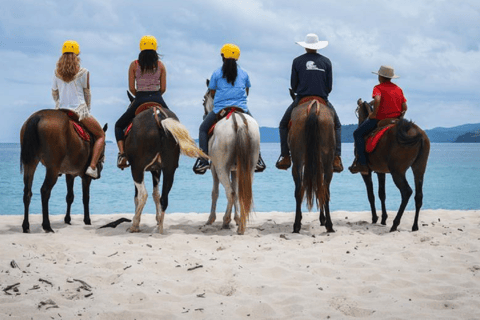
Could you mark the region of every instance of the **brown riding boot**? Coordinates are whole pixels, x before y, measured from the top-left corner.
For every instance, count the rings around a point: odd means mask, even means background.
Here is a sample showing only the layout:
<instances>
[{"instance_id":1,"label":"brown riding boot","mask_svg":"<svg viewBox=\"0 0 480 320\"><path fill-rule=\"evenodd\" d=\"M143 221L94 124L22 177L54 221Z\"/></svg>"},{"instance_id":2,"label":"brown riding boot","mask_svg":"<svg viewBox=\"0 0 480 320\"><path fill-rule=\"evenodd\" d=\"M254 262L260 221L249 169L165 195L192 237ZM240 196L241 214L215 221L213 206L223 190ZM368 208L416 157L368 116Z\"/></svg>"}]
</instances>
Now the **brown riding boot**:
<instances>
[{"instance_id":1,"label":"brown riding boot","mask_svg":"<svg viewBox=\"0 0 480 320\"><path fill-rule=\"evenodd\" d=\"M369 173L369 169L367 165L365 165L358 163L356 159L355 159L353 163L349 168L350 172L353 174L357 173L361 173L362 175L366 175Z\"/></svg>"},{"instance_id":2,"label":"brown riding boot","mask_svg":"<svg viewBox=\"0 0 480 320\"><path fill-rule=\"evenodd\" d=\"M286 155L288 156L280 156L278 160L277 159L276 167L279 169L283 170L287 170L291 165L291 160L290 155Z\"/></svg>"},{"instance_id":3,"label":"brown riding boot","mask_svg":"<svg viewBox=\"0 0 480 320\"><path fill-rule=\"evenodd\" d=\"M334 160L333 169L334 172L338 173L342 172L344 168L342 163L341 158L340 156L335 156Z\"/></svg>"}]
</instances>

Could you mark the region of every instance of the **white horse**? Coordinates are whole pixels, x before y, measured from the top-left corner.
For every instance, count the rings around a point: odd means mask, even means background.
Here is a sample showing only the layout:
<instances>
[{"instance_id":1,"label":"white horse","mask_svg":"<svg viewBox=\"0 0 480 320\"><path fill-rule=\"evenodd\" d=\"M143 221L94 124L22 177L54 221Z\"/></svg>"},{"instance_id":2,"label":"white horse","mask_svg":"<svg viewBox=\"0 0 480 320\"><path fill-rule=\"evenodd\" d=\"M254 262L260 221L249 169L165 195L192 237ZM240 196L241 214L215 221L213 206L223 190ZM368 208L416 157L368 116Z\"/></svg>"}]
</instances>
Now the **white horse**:
<instances>
[{"instance_id":1,"label":"white horse","mask_svg":"<svg viewBox=\"0 0 480 320\"><path fill-rule=\"evenodd\" d=\"M230 117L226 117L217 122L212 135L209 140L209 154L211 161L211 170L213 178L213 183L211 213L206 225L211 225L216 219L216 205L218 198L220 181L224 187L228 202L225 214L223 220L222 228L228 228L231 221L232 206L235 206L235 221L238 227L237 234L244 234L247 221L253 206L253 196L252 187L254 171L258 160L260 148L260 135L258 123L252 117L247 114L235 111ZM204 97L204 102L205 116L213 110L213 99L208 89ZM240 208L240 217L238 214L238 208Z\"/></svg>"}]
</instances>

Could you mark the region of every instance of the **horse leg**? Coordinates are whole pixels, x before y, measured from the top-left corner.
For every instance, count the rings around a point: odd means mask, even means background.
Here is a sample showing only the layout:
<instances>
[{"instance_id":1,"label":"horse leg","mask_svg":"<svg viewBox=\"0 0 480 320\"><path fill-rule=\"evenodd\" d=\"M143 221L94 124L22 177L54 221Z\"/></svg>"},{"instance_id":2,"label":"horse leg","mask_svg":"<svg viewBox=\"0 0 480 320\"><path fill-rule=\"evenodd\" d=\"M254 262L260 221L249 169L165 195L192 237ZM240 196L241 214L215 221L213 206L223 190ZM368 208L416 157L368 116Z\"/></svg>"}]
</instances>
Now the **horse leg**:
<instances>
[{"instance_id":1,"label":"horse leg","mask_svg":"<svg viewBox=\"0 0 480 320\"><path fill-rule=\"evenodd\" d=\"M214 166L211 167L213 182L213 186L211 196L212 201L211 206L210 216L209 217L206 224L210 225L214 223L216 219L216 206L219 194L219 181L217 173Z\"/></svg>"},{"instance_id":2,"label":"horse leg","mask_svg":"<svg viewBox=\"0 0 480 320\"><path fill-rule=\"evenodd\" d=\"M136 188L135 193L135 214L132 222L132 226L128 229L132 233L140 231L139 226L141 214L146 202L148 196L146 188L144 182L144 175L143 171L139 175L142 179L134 179L134 183ZM133 167L132 170L133 173Z\"/></svg>"},{"instance_id":3,"label":"horse leg","mask_svg":"<svg viewBox=\"0 0 480 320\"><path fill-rule=\"evenodd\" d=\"M386 225L386 222L388 217L386 207L386 200L385 181L385 177L386 177L385 173L377 173L378 181L378 187L379 185L378 194L380 201L381 199L382 215L381 225Z\"/></svg>"},{"instance_id":4,"label":"horse leg","mask_svg":"<svg viewBox=\"0 0 480 320\"><path fill-rule=\"evenodd\" d=\"M375 200L374 192L373 190L372 175L371 171L366 175L361 175L364 181L367 190L367 194L371 209L372 217L372 223L374 224L378 221L378 217L376 213Z\"/></svg>"},{"instance_id":5,"label":"horse leg","mask_svg":"<svg viewBox=\"0 0 480 320\"><path fill-rule=\"evenodd\" d=\"M303 198L302 189L302 179L300 174L298 166L293 166L292 169L292 175L294 180L295 186L295 193L294 193L296 201L296 209L295 220L293 228L293 233L299 233L301 229L301 225L302 215L301 207Z\"/></svg>"},{"instance_id":6,"label":"horse leg","mask_svg":"<svg viewBox=\"0 0 480 320\"><path fill-rule=\"evenodd\" d=\"M35 170L37 166L38 162L37 160L36 162L25 167L24 168L24 194L23 198L24 206L24 219L22 224L22 228L24 233L30 233L29 222L29 206L31 201L32 191L31 191Z\"/></svg>"},{"instance_id":7,"label":"horse leg","mask_svg":"<svg viewBox=\"0 0 480 320\"><path fill-rule=\"evenodd\" d=\"M392 173L392 177L396 186L400 190L401 194L402 201L397 214L393 222L390 232L396 231L399 224L400 224L401 218L409 200L409 199L413 192L409 185L404 173L403 174L397 173Z\"/></svg>"},{"instance_id":8,"label":"horse leg","mask_svg":"<svg viewBox=\"0 0 480 320\"><path fill-rule=\"evenodd\" d=\"M91 225L90 213L89 210L90 190L90 185L92 180L90 176L85 175L82 179L82 190L84 210L84 220L83 220L85 225Z\"/></svg>"},{"instance_id":9,"label":"horse leg","mask_svg":"<svg viewBox=\"0 0 480 320\"><path fill-rule=\"evenodd\" d=\"M224 187L226 196L227 198L227 206L223 219L223 223L222 228L227 229L229 228L229 226L231 219L231 215L232 209L235 199L235 191L232 185L231 181L229 177L229 172L225 172L225 170L224 170L220 172L218 176L220 181Z\"/></svg>"},{"instance_id":10,"label":"horse leg","mask_svg":"<svg viewBox=\"0 0 480 320\"><path fill-rule=\"evenodd\" d=\"M48 206L49 200L53 186L55 185L58 178L58 171L47 168L44 182L41 188L42 210L42 217L43 219L42 226L45 232L54 232L50 225L49 216L49 210Z\"/></svg>"},{"instance_id":11,"label":"horse leg","mask_svg":"<svg viewBox=\"0 0 480 320\"><path fill-rule=\"evenodd\" d=\"M320 223L321 226L325 226L326 217L325 217L323 205L320 209L320 213L319 217Z\"/></svg>"},{"instance_id":12,"label":"horse leg","mask_svg":"<svg viewBox=\"0 0 480 320\"><path fill-rule=\"evenodd\" d=\"M157 225L159 229L159 233L163 233L163 220L164 216L162 213L160 201L161 201L161 196L159 190L159 183L161 175L161 171L157 171L152 171L153 191L152 195L156 208L156 217Z\"/></svg>"},{"instance_id":13,"label":"horse leg","mask_svg":"<svg viewBox=\"0 0 480 320\"><path fill-rule=\"evenodd\" d=\"M328 166L329 170L326 166L325 168L324 181L324 187L323 185L325 196L325 201L324 206L325 210L326 220L325 226L328 233L332 233L335 232L331 218L329 206L330 194L330 189L329 189L331 181L333 177L333 166ZM321 195L317 195L318 198Z\"/></svg>"},{"instance_id":14,"label":"horse leg","mask_svg":"<svg viewBox=\"0 0 480 320\"><path fill-rule=\"evenodd\" d=\"M162 193L160 201L161 207L161 213L159 217L157 213L157 221L158 225L159 233L163 233L163 224L165 212L168 206L168 196L171 189L173 185L174 179L174 174L176 169L177 168L173 167L171 168L167 168L163 170L164 175L163 176L163 180Z\"/></svg>"},{"instance_id":15,"label":"horse leg","mask_svg":"<svg viewBox=\"0 0 480 320\"><path fill-rule=\"evenodd\" d=\"M235 191L234 196L235 194L234 201L234 222L235 220L237 226L239 226L241 222L240 216L239 205L238 192L238 188L237 173L234 171L231 172L231 177L232 185Z\"/></svg>"},{"instance_id":16,"label":"horse leg","mask_svg":"<svg viewBox=\"0 0 480 320\"><path fill-rule=\"evenodd\" d=\"M415 214L414 223L412 227L412 231L418 231L418 225L419 213L421 208L423 204L423 184L424 172L425 168L422 170L417 170L412 166L413 171L414 175L415 185L415 204L416 210Z\"/></svg>"},{"instance_id":17,"label":"horse leg","mask_svg":"<svg viewBox=\"0 0 480 320\"><path fill-rule=\"evenodd\" d=\"M71 223L71 206L74 200L74 178L72 175L66 174L67 195L66 198L67 207L66 214L64 220L65 223L70 225Z\"/></svg>"}]
</instances>

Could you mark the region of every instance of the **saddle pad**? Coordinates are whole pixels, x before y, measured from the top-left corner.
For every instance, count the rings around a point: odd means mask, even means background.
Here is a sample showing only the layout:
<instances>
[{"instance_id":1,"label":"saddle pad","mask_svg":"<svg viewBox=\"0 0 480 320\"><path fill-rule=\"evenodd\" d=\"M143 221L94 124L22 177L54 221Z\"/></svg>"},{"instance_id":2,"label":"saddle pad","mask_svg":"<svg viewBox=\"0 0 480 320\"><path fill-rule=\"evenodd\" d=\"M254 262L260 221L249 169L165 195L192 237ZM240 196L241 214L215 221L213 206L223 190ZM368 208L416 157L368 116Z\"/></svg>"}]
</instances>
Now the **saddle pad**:
<instances>
[{"instance_id":1,"label":"saddle pad","mask_svg":"<svg viewBox=\"0 0 480 320\"><path fill-rule=\"evenodd\" d=\"M392 127L393 127L393 124L392 124L375 131L371 134L368 137L366 143L366 153L370 153L374 151L378 143L384 134Z\"/></svg>"},{"instance_id":2,"label":"saddle pad","mask_svg":"<svg viewBox=\"0 0 480 320\"><path fill-rule=\"evenodd\" d=\"M81 126L77 123L71 120L70 121L70 122L79 136L84 140L88 142L90 142L90 138L91 140L89 133Z\"/></svg>"},{"instance_id":3,"label":"saddle pad","mask_svg":"<svg viewBox=\"0 0 480 320\"><path fill-rule=\"evenodd\" d=\"M320 103L324 105L328 105L327 104L324 99L320 98L322 97L314 96L308 96L303 98L299 101L298 105L300 105L313 100L317 100Z\"/></svg>"}]
</instances>

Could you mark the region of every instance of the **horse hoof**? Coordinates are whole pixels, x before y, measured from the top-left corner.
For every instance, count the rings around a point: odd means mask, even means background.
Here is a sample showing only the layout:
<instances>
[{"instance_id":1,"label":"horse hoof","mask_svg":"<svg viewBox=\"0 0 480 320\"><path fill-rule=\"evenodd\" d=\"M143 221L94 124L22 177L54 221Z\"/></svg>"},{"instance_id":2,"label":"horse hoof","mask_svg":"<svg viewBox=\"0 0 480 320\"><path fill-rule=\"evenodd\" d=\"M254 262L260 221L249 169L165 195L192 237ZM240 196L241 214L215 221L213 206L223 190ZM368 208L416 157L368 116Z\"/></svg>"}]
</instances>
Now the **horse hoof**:
<instances>
[{"instance_id":1,"label":"horse hoof","mask_svg":"<svg viewBox=\"0 0 480 320\"><path fill-rule=\"evenodd\" d=\"M84 224L87 225L91 225L91 221L89 219L88 221L84 221ZM70 224L70 223L69 222L69 224Z\"/></svg>"},{"instance_id":2,"label":"horse hoof","mask_svg":"<svg viewBox=\"0 0 480 320\"><path fill-rule=\"evenodd\" d=\"M133 233L139 233L140 231L140 229L139 228L131 227L127 229L128 232Z\"/></svg>"},{"instance_id":3,"label":"horse hoof","mask_svg":"<svg viewBox=\"0 0 480 320\"><path fill-rule=\"evenodd\" d=\"M378 217L373 217L372 220L372 224L376 224L378 220Z\"/></svg>"},{"instance_id":4,"label":"horse hoof","mask_svg":"<svg viewBox=\"0 0 480 320\"><path fill-rule=\"evenodd\" d=\"M413 226L412 228L412 232L418 231L419 230L418 226Z\"/></svg>"},{"instance_id":5,"label":"horse hoof","mask_svg":"<svg viewBox=\"0 0 480 320\"><path fill-rule=\"evenodd\" d=\"M335 230L332 228L328 229L327 228L327 233L335 233Z\"/></svg>"},{"instance_id":6,"label":"horse hoof","mask_svg":"<svg viewBox=\"0 0 480 320\"><path fill-rule=\"evenodd\" d=\"M30 233L30 229L23 229L23 233Z\"/></svg>"},{"instance_id":7,"label":"horse hoof","mask_svg":"<svg viewBox=\"0 0 480 320\"><path fill-rule=\"evenodd\" d=\"M47 233L55 233L53 229L49 227L50 228L44 228L44 231Z\"/></svg>"},{"instance_id":8,"label":"horse hoof","mask_svg":"<svg viewBox=\"0 0 480 320\"><path fill-rule=\"evenodd\" d=\"M222 227L222 229L230 229L230 224L223 224Z\"/></svg>"},{"instance_id":9,"label":"horse hoof","mask_svg":"<svg viewBox=\"0 0 480 320\"><path fill-rule=\"evenodd\" d=\"M393 232L398 231L397 228L397 227L392 226L392 229L391 227L390 232Z\"/></svg>"}]
</instances>

